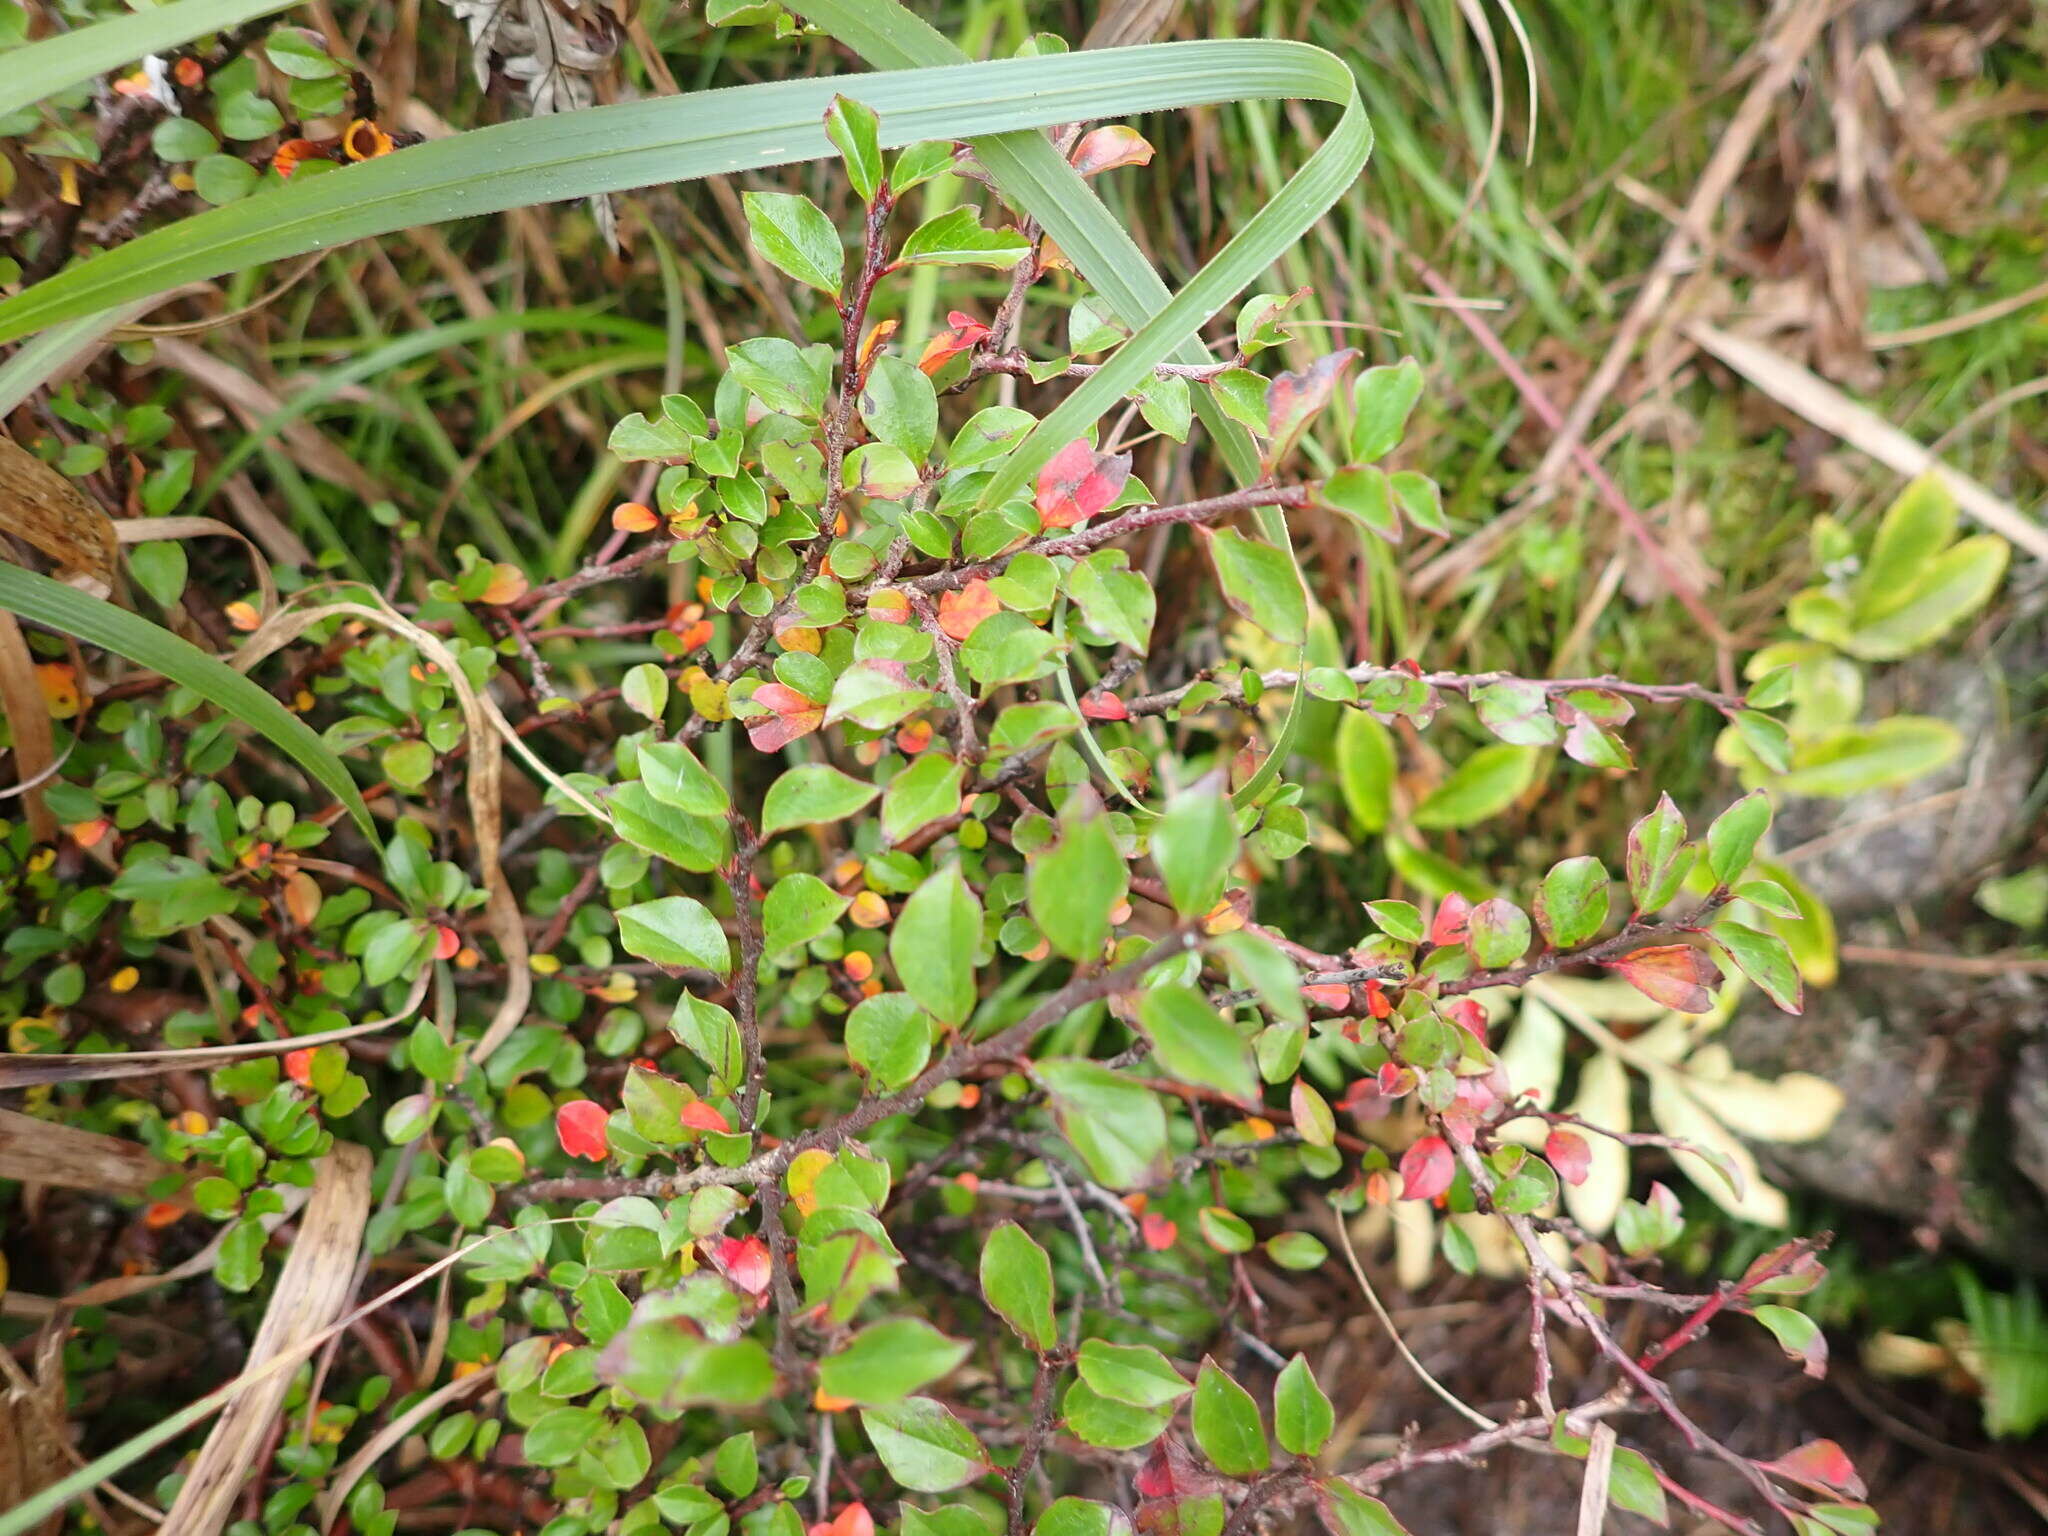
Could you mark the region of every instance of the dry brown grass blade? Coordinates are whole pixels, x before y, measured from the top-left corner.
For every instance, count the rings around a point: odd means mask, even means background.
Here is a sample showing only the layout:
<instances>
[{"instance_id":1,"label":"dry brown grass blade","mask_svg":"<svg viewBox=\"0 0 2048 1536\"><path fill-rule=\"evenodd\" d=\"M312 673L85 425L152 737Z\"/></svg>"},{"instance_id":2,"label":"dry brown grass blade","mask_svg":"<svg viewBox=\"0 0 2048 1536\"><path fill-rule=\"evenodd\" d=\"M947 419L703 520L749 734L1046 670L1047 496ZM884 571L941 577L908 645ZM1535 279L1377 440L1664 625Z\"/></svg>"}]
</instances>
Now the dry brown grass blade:
<instances>
[{"instance_id":1,"label":"dry brown grass blade","mask_svg":"<svg viewBox=\"0 0 2048 1536\"><path fill-rule=\"evenodd\" d=\"M476 1393L493 1380L496 1367L494 1363L467 1376L455 1378L416 1402L413 1406L387 1423L330 1478L319 1502L320 1529L323 1534L332 1528L350 1491L381 1458L402 1442L418 1425L454 1403Z\"/></svg>"},{"instance_id":2,"label":"dry brown grass blade","mask_svg":"<svg viewBox=\"0 0 2048 1536\"><path fill-rule=\"evenodd\" d=\"M249 553L257 586L261 595L261 617L268 618L278 607L279 595L269 563L254 541L244 532L221 520L202 516L167 516L125 519L115 524L115 533L119 543L124 546L148 542L214 536L231 538L242 544Z\"/></svg>"},{"instance_id":3,"label":"dry brown grass blade","mask_svg":"<svg viewBox=\"0 0 2048 1536\"><path fill-rule=\"evenodd\" d=\"M159 363L207 389L247 427L283 407L282 398L248 373L190 341L167 338L156 343ZM367 501L382 500L388 493L381 483L307 420L297 419L284 426L277 435L301 465L317 477L342 486Z\"/></svg>"},{"instance_id":4,"label":"dry brown grass blade","mask_svg":"<svg viewBox=\"0 0 2048 1536\"><path fill-rule=\"evenodd\" d=\"M1577 1536L1600 1536L1606 1525L1613 1458L1617 1437L1611 1425L1602 1422L1593 1427L1591 1448L1584 1473L1577 1525Z\"/></svg>"},{"instance_id":5,"label":"dry brown grass blade","mask_svg":"<svg viewBox=\"0 0 2048 1536\"><path fill-rule=\"evenodd\" d=\"M1784 15L1776 31L1761 47L1769 62L1753 81L1708 162L1676 228L1672 230L1595 371L1581 389L1531 479L1532 494L1543 493L1583 442L1589 425L1618 382L1647 329L1666 314L1675 284L1708 246L1712 225L1779 99L1803 65L1807 53L1839 0L1801 0Z\"/></svg>"},{"instance_id":6,"label":"dry brown grass blade","mask_svg":"<svg viewBox=\"0 0 2048 1536\"><path fill-rule=\"evenodd\" d=\"M151 1185L176 1169L138 1143L0 1109L0 1178L135 1197L144 1196Z\"/></svg>"},{"instance_id":7,"label":"dry brown grass blade","mask_svg":"<svg viewBox=\"0 0 2048 1536\"><path fill-rule=\"evenodd\" d=\"M1684 326L1686 336L1778 403L1908 479L1932 471L1940 475L1964 511L1989 531L1999 534L2039 559L2048 560L2048 529L1985 486L1936 458L1927 448L1804 367L1756 341L1695 321Z\"/></svg>"},{"instance_id":8,"label":"dry brown grass blade","mask_svg":"<svg viewBox=\"0 0 2048 1536\"><path fill-rule=\"evenodd\" d=\"M111 520L103 509L62 474L5 435L0 435L0 532L21 538L57 563L65 577L84 577L84 588L103 598L112 591L115 571L115 538Z\"/></svg>"},{"instance_id":9,"label":"dry brown grass blade","mask_svg":"<svg viewBox=\"0 0 2048 1536\"><path fill-rule=\"evenodd\" d=\"M260 1371L273 1359L302 1348L343 1311L369 1209L371 1159L365 1148L338 1141L316 1170L311 1196L300 1218L298 1234L281 1271L263 1321L250 1348L244 1375ZM225 1523L244 1480L258 1465L290 1384L291 1374L280 1370L239 1395L223 1411L197 1457L162 1528L160 1536L213 1536Z\"/></svg>"},{"instance_id":10,"label":"dry brown grass blade","mask_svg":"<svg viewBox=\"0 0 2048 1536\"><path fill-rule=\"evenodd\" d=\"M49 1330L43 1339L33 1377L23 1370L10 1351L0 1350L0 1510L14 1507L62 1476L66 1466L65 1395L61 1369L62 1330ZM62 1528L61 1516L42 1528L47 1533Z\"/></svg>"},{"instance_id":11,"label":"dry brown grass blade","mask_svg":"<svg viewBox=\"0 0 2048 1536\"><path fill-rule=\"evenodd\" d=\"M238 1059L285 1052L348 1040L379 1031L413 1016L424 998L431 972L423 971L401 1008L390 1016L328 1031L269 1040L251 1040L220 1046L123 1053L0 1055L0 1090L24 1088L48 1083L105 1080L148 1075L175 1070L206 1070Z\"/></svg>"},{"instance_id":12,"label":"dry brown grass blade","mask_svg":"<svg viewBox=\"0 0 2048 1536\"><path fill-rule=\"evenodd\" d=\"M35 675L34 661L15 615L0 609L0 708L9 728L18 787L9 793L20 793L32 838L41 843L53 840L58 828L54 817L46 807L40 786L55 767L54 742L47 705Z\"/></svg>"}]
</instances>

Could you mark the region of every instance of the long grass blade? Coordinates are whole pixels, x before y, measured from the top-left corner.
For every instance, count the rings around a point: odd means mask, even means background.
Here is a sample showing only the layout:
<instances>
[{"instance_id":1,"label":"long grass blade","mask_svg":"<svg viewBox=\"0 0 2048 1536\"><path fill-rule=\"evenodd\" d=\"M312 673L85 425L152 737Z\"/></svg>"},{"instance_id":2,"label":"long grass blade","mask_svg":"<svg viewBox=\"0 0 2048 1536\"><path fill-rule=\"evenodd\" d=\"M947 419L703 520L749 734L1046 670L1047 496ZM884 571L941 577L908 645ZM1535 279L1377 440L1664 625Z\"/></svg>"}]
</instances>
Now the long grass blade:
<instances>
[{"instance_id":1,"label":"long grass blade","mask_svg":"<svg viewBox=\"0 0 2048 1536\"><path fill-rule=\"evenodd\" d=\"M238 269L420 224L821 157L831 153L821 116L845 80L791 80L738 87L505 123L408 148L325 177L299 179L158 230L81 262L0 304L0 341ZM988 135L1078 120L1239 100L1326 97L1349 72L1322 50L1288 41L1247 40L1179 43L874 74L860 79L862 96L881 116L885 144Z\"/></svg>"},{"instance_id":2,"label":"long grass blade","mask_svg":"<svg viewBox=\"0 0 2048 1536\"><path fill-rule=\"evenodd\" d=\"M24 618L57 629L122 656L190 688L266 737L337 797L373 843L377 834L367 807L346 766L306 724L255 683L166 629L101 599L93 598L39 574L0 562L0 606Z\"/></svg>"}]
</instances>

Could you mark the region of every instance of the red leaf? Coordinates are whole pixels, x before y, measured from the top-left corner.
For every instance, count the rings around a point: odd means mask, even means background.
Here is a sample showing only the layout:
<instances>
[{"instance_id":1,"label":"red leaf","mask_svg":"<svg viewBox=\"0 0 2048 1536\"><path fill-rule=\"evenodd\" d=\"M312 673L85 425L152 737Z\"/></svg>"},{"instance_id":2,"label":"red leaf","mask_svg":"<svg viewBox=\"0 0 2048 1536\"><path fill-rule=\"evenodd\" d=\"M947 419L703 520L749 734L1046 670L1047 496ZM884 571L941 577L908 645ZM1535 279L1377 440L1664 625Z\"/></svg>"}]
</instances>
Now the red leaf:
<instances>
[{"instance_id":1,"label":"red leaf","mask_svg":"<svg viewBox=\"0 0 2048 1536\"><path fill-rule=\"evenodd\" d=\"M603 1161L608 1155L607 1125L608 1115L602 1106L590 1100L576 1100L561 1106L555 1114L558 1139L563 1151L571 1156Z\"/></svg>"},{"instance_id":2,"label":"red leaf","mask_svg":"<svg viewBox=\"0 0 2048 1536\"><path fill-rule=\"evenodd\" d=\"M1376 1020L1384 1020L1391 1016L1393 1006L1382 985L1377 979L1368 979L1365 984L1368 1014Z\"/></svg>"},{"instance_id":3,"label":"red leaf","mask_svg":"<svg viewBox=\"0 0 2048 1536\"><path fill-rule=\"evenodd\" d=\"M1590 1173L1590 1149L1584 1137L1574 1132L1553 1128L1546 1140L1544 1156L1562 1180L1574 1186L1582 1185Z\"/></svg>"},{"instance_id":4,"label":"red leaf","mask_svg":"<svg viewBox=\"0 0 2048 1536\"><path fill-rule=\"evenodd\" d=\"M1080 712L1085 718L1099 720L1123 720L1129 718L1129 712L1122 699L1112 693L1091 691L1080 699Z\"/></svg>"},{"instance_id":5,"label":"red leaf","mask_svg":"<svg viewBox=\"0 0 2048 1536\"><path fill-rule=\"evenodd\" d=\"M442 925L437 928L435 956L436 960L450 960L462 949L460 935L452 926Z\"/></svg>"},{"instance_id":6,"label":"red leaf","mask_svg":"<svg viewBox=\"0 0 2048 1536\"><path fill-rule=\"evenodd\" d=\"M1225 1487L1224 1480L1195 1458L1177 1438L1168 1433L1154 1442L1135 1480L1135 1488L1141 1499L1149 1501L1204 1496Z\"/></svg>"},{"instance_id":7,"label":"red leaf","mask_svg":"<svg viewBox=\"0 0 2048 1536\"><path fill-rule=\"evenodd\" d=\"M1456 1171L1455 1157L1448 1143L1442 1137L1431 1135L1418 1140L1404 1154L1400 1164L1403 1186L1402 1199L1433 1200L1450 1186Z\"/></svg>"},{"instance_id":8,"label":"red leaf","mask_svg":"<svg viewBox=\"0 0 2048 1536\"><path fill-rule=\"evenodd\" d=\"M1161 1253L1171 1248L1177 1240L1177 1224L1156 1212L1148 1212L1143 1217L1140 1224L1142 1237L1148 1249Z\"/></svg>"},{"instance_id":9,"label":"red leaf","mask_svg":"<svg viewBox=\"0 0 2048 1536\"><path fill-rule=\"evenodd\" d=\"M1467 935L1472 903L1461 895L1454 893L1444 896L1438 906L1430 928L1429 941L1434 946L1443 947L1462 943Z\"/></svg>"},{"instance_id":10,"label":"red leaf","mask_svg":"<svg viewBox=\"0 0 2048 1536\"><path fill-rule=\"evenodd\" d=\"M729 1132L731 1128L725 1116L713 1105L706 1100L696 1099L684 1105L679 1113L682 1126L703 1131Z\"/></svg>"},{"instance_id":11,"label":"red leaf","mask_svg":"<svg viewBox=\"0 0 2048 1536\"><path fill-rule=\"evenodd\" d=\"M770 1252L764 1240L756 1235L743 1238L719 1238L712 1250L713 1261L734 1285L756 1297L764 1295L771 1281L772 1269Z\"/></svg>"},{"instance_id":12,"label":"red leaf","mask_svg":"<svg viewBox=\"0 0 2048 1536\"><path fill-rule=\"evenodd\" d=\"M928 374L933 373L950 358L977 345L990 334L990 328L964 312L955 311L948 314L949 328L934 335L927 344L918 362L918 367Z\"/></svg>"},{"instance_id":13,"label":"red leaf","mask_svg":"<svg viewBox=\"0 0 2048 1536\"><path fill-rule=\"evenodd\" d=\"M1154 154L1153 146L1133 129L1120 125L1111 125L1089 131L1076 143L1070 155L1070 161L1078 172L1085 177L1123 166L1150 164Z\"/></svg>"},{"instance_id":14,"label":"red leaf","mask_svg":"<svg viewBox=\"0 0 2048 1536\"><path fill-rule=\"evenodd\" d=\"M1866 1490L1849 1457L1837 1443L1832 1440L1822 1439L1808 1442L1774 1461L1759 1464L1765 1470L1807 1486L1857 1499L1863 1498Z\"/></svg>"},{"instance_id":15,"label":"red leaf","mask_svg":"<svg viewBox=\"0 0 2048 1536\"><path fill-rule=\"evenodd\" d=\"M1130 475L1131 457L1128 453L1116 455L1098 454L1084 439L1076 439L1058 452L1039 473L1035 504L1044 528L1069 528L1103 511L1116 499Z\"/></svg>"},{"instance_id":16,"label":"red leaf","mask_svg":"<svg viewBox=\"0 0 2048 1536\"><path fill-rule=\"evenodd\" d=\"M1000 611L1000 605L989 583L979 576L971 579L963 588L942 593L938 607L938 620L941 630L956 642L964 643L980 624Z\"/></svg>"},{"instance_id":17,"label":"red leaf","mask_svg":"<svg viewBox=\"0 0 2048 1536\"><path fill-rule=\"evenodd\" d=\"M311 1047L294 1050L284 1055L284 1066L286 1074L292 1081L303 1086L310 1086L313 1050Z\"/></svg>"},{"instance_id":18,"label":"red leaf","mask_svg":"<svg viewBox=\"0 0 2048 1536\"><path fill-rule=\"evenodd\" d=\"M1704 951L1682 944L1651 947L1614 960L1600 962L1604 968L1611 969L1645 995L1671 1009L1687 1014L1705 1014L1714 1007L1710 989L1723 980L1719 969Z\"/></svg>"},{"instance_id":19,"label":"red leaf","mask_svg":"<svg viewBox=\"0 0 2048 1536\"><path fill-rule=\"evenodd\" d=\"M748 720L746 726L752 746L763 752L778 751L792 741L820 729L824 718L825 709L781 682L772 682L759 686L751 696L751 702L769 708L773 714Z\"/></svg>"},{"instance_id":20,"label":"red leaf","mask_svg":"<svg viewBox=\"0 0 2048 1536\"><path fill-rule=\"evenodd\" d=\"M1349 987L1341 983L1305 984L1300 990L1305 999L1319 1007L1329 1011L1341 1010L1347 1006L1350 996Z\"/></svg>"},{"instance_id":21,"label":"red leaf","mask_svg":"<svg viewBox=\"0 0 2048 1536\"><path fill-rule=\"evenodd\" d=\"M1487 1044L1487 1021L1485 1008L1468 997L1455 1002L1449 1010L1451 1021L1468 1032L1482 1045Z\"/></svg>"}]
</instances>

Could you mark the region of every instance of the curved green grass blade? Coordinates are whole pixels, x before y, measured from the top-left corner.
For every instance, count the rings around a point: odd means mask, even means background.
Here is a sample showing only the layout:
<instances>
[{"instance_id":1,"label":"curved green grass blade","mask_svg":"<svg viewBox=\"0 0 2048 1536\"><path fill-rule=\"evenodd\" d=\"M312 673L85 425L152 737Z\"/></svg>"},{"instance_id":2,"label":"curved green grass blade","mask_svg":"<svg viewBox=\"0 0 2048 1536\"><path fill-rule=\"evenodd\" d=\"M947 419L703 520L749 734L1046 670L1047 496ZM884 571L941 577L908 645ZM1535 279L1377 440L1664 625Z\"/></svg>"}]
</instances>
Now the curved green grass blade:
<instances>
[{"instance_id":1,"label":"curved green grass blade","mask_svg":"<svg viewBox=\"0 0 2048 1536\"><path fill-rule=\"evenodd\" d=\"M6 114L117 67L262 16L290 8L298 0L177 0L171 4L122 16L18 48L6 54L7 68L0 80L0 115Z\"/></svg>"},{"instance_id":2,"label":"curved green grass blade","mask_svg":"<svg viewBox=\"0 0 2048 1536\"><path fill-rule=\"evenodd\" d=\"M0 305L0 341L222 273L420 224L825 156L832 152L821 123L824 110L846 80L777 81L505 123L417 146L329 174L268 186L249 198L170 225L72 266ZM980 136L1077 120L1244 99L1322 95L1340 66L1330 55L1301 43L1262 41L1179 43L862 76L862 98L880 113L885 144Z\"/></svg>"},{"instance_id":3,"label":"curved green grass blade","mask_svg":"<svg viewBox=\"0 0 2048 1536\"><path fill-rule=\"evenodd\" d=\"M308 726L253 681L160 626L105 601L87 595L42 575L0 562L0 608L106 649L190 688L266 737L336 796L374 844L378 838L368 809L345 765Z\"/></svg>"}]
</instances>

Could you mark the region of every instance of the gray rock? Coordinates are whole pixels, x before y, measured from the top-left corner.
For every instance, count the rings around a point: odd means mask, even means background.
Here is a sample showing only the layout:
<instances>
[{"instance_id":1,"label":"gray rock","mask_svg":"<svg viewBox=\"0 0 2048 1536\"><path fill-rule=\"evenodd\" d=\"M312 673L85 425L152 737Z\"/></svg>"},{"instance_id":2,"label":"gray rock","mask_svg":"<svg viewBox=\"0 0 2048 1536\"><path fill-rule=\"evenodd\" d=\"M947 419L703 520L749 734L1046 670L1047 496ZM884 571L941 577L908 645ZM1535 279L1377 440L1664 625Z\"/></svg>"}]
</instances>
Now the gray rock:
<instances>
[{"instance_id":1,"label":"gray rock","mask_svg":"<svg viewBox=\"0 0 2048 1536\"><path fill-rule=\"evenodd\" d=\"M1840 918L1916 904L1949 891L1986 868L2022 831L2025 800L2042 767L2040 744L2014 727L2004 677L2038 670L2038 658L2009 648L1999 658L1929 656L1886 669L1872 688L1866 719L1906 713L1936 716L1958 727L1965 749L1946 767L1908 783L1843 799L1791 799L1780 808L1773 834L1774 845L1785 850L1824 837L1829 841L1796 865L1796 872Z\"/></svg>"}]
</instances>

